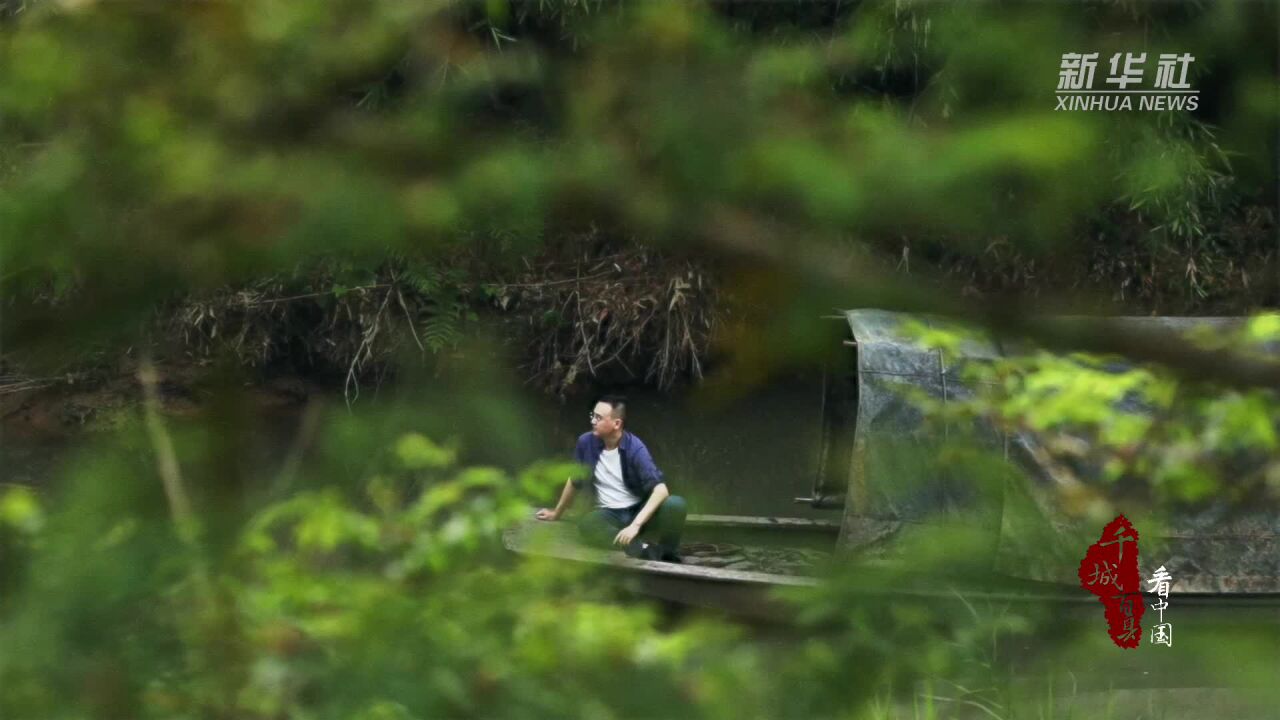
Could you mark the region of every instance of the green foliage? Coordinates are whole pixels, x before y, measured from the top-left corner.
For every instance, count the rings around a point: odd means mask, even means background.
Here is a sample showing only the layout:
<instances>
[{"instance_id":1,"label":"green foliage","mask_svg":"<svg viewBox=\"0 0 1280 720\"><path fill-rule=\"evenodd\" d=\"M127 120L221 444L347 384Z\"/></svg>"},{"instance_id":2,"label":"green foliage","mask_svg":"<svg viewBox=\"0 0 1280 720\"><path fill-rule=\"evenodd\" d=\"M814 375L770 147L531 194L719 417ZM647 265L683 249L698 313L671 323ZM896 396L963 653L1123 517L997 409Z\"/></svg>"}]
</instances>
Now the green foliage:
<instances>
[{"instance_id":1,"label":"green foliage","mask_svg":"<svg viewBox=\"0 0 1280 720\"><path fill-rule=\"evenodd\" d=\"M1108 492L1096 487L1081 497L1071 498L1067 506L1104 516L1114 508L1107 503L1096 504L1104 496L1156 503L1156 507L1202 503L1214 498L1240 508L1280 500L1280 465L1275 461L1279 430L1276 393L1268 390L1222 391L1212 386L1181 381L1160 367L1140 367L1116 358L1056 354L1032 350L989 362L963 362L963 382L976 390L971 398L940 401L917 393L914 397L936 420L964 428L980 421L1010 433L1025 433L1043 454L1036 461L1053 468L1058 477L1074 480L1076 490L1101 482L1115 486ZM1264 343L1274 344L1274 315L1259 315L1226 330L1198 327L1185 339L1189 346L1230 349L1266 360L1274 356L1261 353ZM962 347L974 334L961 328L924 327L917 324L906 329L924 346L938 349L951 363L965 360Z\"/></svg>"},{"instance_id":2,"label":"green foliage","mask_svg":"<svg viewBox=\"0 0 1280 720\"><path fill-rule=\"evenodd\" d=\"M624 692L637 680L666 694L685 693L694 681L702 692L723 700L748 668L696 669L736 635L720 625L695 625L669 636L660 635L650 609L611 604L608 586L571 568L508 561L498 539L503 528L528 516L530 500L542 498L580 470L558 463L533 465L515 479L493 468L457 468L452 455L421 435L409 433L396 440L385 462L371 467L364 499L332 486L306 490L259 509L245 524L222 569L207 577L194 555L165 561L187 569L176 576L113 577L119 563L141 560L155 530L135 520L122 525L100 520L89 533L51 535L30 559L42 581L19 586L17 610L1 615L0 706L6 717L126 713L139 717L205 716L274 717L592 715L602 707L625 715L643 711L652 696ZM133 654L134 661L105 676L95 662L62 664L56 658L95 647ZM6 493L4 517L28 524L33 511L27 492ZM82 634L63 634L62 627L95 617L108 623ZM82 682L99 683L86 693L55 693L52 688ZM73 570L64 554L79 553L99 569ZM65 528L75 509L58 508L50 526ZM150 618L144 634L134 635L138 611ZM84 509L107 510L89 497L81 497ZM92 597L67 596L98 586ZM58 622L39 623L51 609ZM51 594L65 598L50 608Z\"/></svg>"},{"instance_id":3,"label":"green foliage","mask_svg":"<svg viewBox=\"0 0 1280 720\"><path fill-rule=\"evenodd\" d=\"M0 3L0 272L5 360L46 382L95 353L105 367L148 351L206 368L225 358L269 369L289 364L335 380L353 401L363 387L428 356L444 365L478 334L484 308L514 315L502 335L522 351L524 375L558 392L612 369L668 388L677 377L701 377L712 348L738 385L761 381L786 365L812 361L819 335L798 327L835 306L889 306L981 315L984 294L1102 291L1081 304L1160 310L1274 306L1274 4L1002 4L355 0L252 0L236 3ZM273 476L242 468L243 418L215 414L174 431L201 532L177 532L145 436L129 423L71 466L49 497L5 485L0 496L0 716L7 718L799 717L880 715L929 689L919 715L946 715L937 697L987 716L1017 717L995 646L1029 638L1046 619L926 586L953 571L977 575L990 538L977 528L924 524L903 542L916 568L859 567L792 599L803 635L774 648L721 621L672 622L604 577L507 555L500 533L561 485L570 468L543 463L517 473L467 463L466 447L511 441L513 422L475 352L456 363L467 403L432 397L419 423L337 417L317 431L319 461ZM1272 503L1280 489L1273 391L1176 382L1165 369L1037 352L969 369L987 392L934 410L950 427L981 421L1041 437L1044 462L1081 492L1068 510L1093 513L1127 492L1161 503ZM1052 112L1052 95L1061 52L1161 51L1194 52L1206 103L1198 116ZM1272 633L1242 641L1237 628L1218 668L1273 658ZM1198 340L1251 353L1278 336L1275 315L1259 315L1244 336ZM943 329L923 339L955 353L965 340ZM240 396L221 386L215 405L233 407ZM917 462L977 462L960 452ZM997 317L1031 307L1001 300Z\"/></svg>"},{"instance_id":4,"label":"green foliage","mask_svg":"<svg viewBox=\"0 0 1280 720\"><path fill-rule=\"evenodd\" d=\"M28 488L21 486L7 486L0 493L0 523L19 532L26 534L31 534L39 531L45 522L41 506L34 492Z\"/></svg>"},{"instance_id":5,"label":"green foliage","mask_svg":"<svg viewBox=\"0 0 1280 720\"><path fill-rule=\"evenodd\" d=\"M1271 70L1259 28L1274 25L1274 7L1207 5L1167 14L1150 9L899 3L308 2L132 10L98 3L23 5L3 27L3 157L0 258L15 311L3 329L7 353L61 350L60 367L90 339L135 346L139 322L176 293L198 307L250 293L248 300L219 310L232 324L217 331L243 361L326 356L331 369L368 382L402 342L436 353L450 350L467 331L461 321L482 305L460 289L497 282L521 255L573 259L599 251L594 229L614 248L636 239L739 260L744 236L820 252L855 244L871 277L901 255L905 296L936 286L938 270L968 293L1097 289L1109 296L1096 302L1158 309L1254 306L1276 300L1266 280L1276 213L1254 157L1274 141L1275 110L1252 98ZM1199 59L1193 81L1216 88L1213 109L1186 114L1050 113L1058 46L1192 51ZM450 278L464 247L493 241L504 257L461 280ZM320 292L340 301L318 324L307 306L288 311L275 299ZM821 306L890 299L854 279ZM325 264L351 257L376 279L327 281ZM209 313L185 317L199 358L213 345ZM637 370L630 358L609 352L607 366L670 384L667 368ZM713 344L693 333L694 357L675 366L696 378ZM392 284L403 291L389 305L395 324L378 311L390 292L350 293L369 284ZM73 341L38 331L54 321L68 328ZM546 361L536 351L527 363L538 380ZM1228 157L1252 170L1238 179ZM664 349L646 337L645 355Z\"/></svg>"},{"instance_id":6,"label":"green foliage","mask_svg":"<svg viewBox=\"0 0 1280 720\"><path fill-rule=\"evenodd\" d=\"M460 451L407 428L386 433L398 420L341 414L323 421L324 452L308 462L303 486L234 513L230 538L204 530L190 547L174 531L153 462L127 428L73 466L57 501L37 504L25 488L3 494L1 531L16 523L29 542L1 545L6 563L17 557L25 570L8 572L0 610L0 712L7 718L66 717L409 718L446 717L918 717L976 708L1000 718L1030 717L1014 706L1043 704L1038 675L1013 684L1007 674L1025 660L1018 648L1036 638L1051 653L1098 635L1094 623L1077 639L1046 606L1008 603L1010 589L989 580L987 531L969 522L925 524L905 532L900 548L910 563L855 562L836 568L820 587L790 590L782 598L795 621L776 637L711 616L673 619L627 594L615 577L572 563L511 555L501 547L501 533L583 468L560 462L535 463L517 474L459 463ZM183 467L220 442L204 428L175 427ZM327 453L360 459L356 477L344 477ZM1181 667L1211 662L1211 655L1179 655ZM207 526L218 514L204 504L196 510Z\"/></svg>"}]
</instances>

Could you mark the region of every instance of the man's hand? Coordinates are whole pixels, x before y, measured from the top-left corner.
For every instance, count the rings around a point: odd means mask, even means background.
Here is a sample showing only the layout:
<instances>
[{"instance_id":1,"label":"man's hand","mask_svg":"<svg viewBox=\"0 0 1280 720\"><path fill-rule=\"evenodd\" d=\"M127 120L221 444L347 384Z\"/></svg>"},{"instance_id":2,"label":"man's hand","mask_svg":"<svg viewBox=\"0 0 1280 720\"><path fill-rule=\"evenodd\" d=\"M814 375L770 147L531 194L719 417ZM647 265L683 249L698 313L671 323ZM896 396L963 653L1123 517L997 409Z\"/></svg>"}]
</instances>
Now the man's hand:
<instances>
[{"instance_id":1,"label":"man's hand","mask_svg":"<svg viewBox=\"0 0 1280 720\"><path fill-rule=\"evenodd\" d=\"M566 481L566 482L559 501L554 509L540 508L535 513L535 518L539 520L548 521L555 521L559 520L563 513L569 509L575 494L575 490L572 479Z\"/></svg>"},{"instance_id":2,"label":"man's hand","mask_svg":"<svg viewBox=\"0 0 1280 720\"><path fill-rule=\"evenodd\" d=\"M629 545L639 533L642 527L632 524L622 529L616 536L614 540L614 544L625 546Z\"/></svg>"}]
</instances>

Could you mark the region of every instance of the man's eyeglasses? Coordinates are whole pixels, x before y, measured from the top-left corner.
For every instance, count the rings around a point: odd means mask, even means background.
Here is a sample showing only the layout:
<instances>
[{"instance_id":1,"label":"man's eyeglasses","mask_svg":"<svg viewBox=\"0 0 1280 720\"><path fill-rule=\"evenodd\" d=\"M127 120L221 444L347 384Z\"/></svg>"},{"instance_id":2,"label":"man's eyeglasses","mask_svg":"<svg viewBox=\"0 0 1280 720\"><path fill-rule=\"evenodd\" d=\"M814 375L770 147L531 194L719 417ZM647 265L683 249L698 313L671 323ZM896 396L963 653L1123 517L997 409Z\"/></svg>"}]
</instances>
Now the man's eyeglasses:
<instances>
[{"instance_id":1,"label":"man's eyeglasses","mask_svg":"<svg viewBox=\"0 0 1280 720\"><path fill-rule=\"evenodd\" d=\"M606 417L592 411L589 415L590 422L594 425Z\"/></svg>"}]
</instances>

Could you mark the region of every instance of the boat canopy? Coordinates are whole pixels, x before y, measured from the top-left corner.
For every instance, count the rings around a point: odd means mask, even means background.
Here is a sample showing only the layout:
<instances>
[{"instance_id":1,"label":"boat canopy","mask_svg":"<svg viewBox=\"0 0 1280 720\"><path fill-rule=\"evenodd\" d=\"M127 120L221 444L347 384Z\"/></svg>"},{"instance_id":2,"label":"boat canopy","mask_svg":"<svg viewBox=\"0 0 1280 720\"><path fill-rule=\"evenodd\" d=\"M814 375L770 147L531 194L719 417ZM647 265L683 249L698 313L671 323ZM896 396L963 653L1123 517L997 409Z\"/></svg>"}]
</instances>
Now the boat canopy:
<instances>
[{"instance_id":1,"label":"boat canopy","mask_svg":"<svg viewBox=\"0 0 1280 720\"><path fill-rule=\"evenodd\" d=\"M937 318L875 310L852 310L842 313L850 333L844 344L854 355L844 359L851 365L829 372L824 401L823 457L811 502L818 506L844 506L838 548L842 553L892 554L901 534L913 524L949 519L989 529L992 570L1016 577L1075 585L1079 560L1105 524L1082 520L1067 511L1065 491L1077 477L1066 478L1047 464L1041 438L1029 432L1006 432L994 427L958 427L926 419L917 400L922 396L945 403L971 397L979 389L964 373L965 366L1010 357L1021 351L971 330L953 358L917 343L914 328L956 327ZM1142 537L1140 565L1145 578L1161 564L1176 578L1175 591L1221 593L1280 593L1280 512L1275 508L1233 509L1224 500L1165 517L1157 533L1154 520ZM1244 322L1238 318L1120 318L1106 321L1136 327L1191 331L1202 326L1226 331ZM939 454L948 442L984 449L993 462L982 469L960 462L949 468L939 462ZM1147 509L1115 505L1136 523L1155 516ZM1116 412L1143 412L1132 401Z\"/></svg>"}]
</instances>

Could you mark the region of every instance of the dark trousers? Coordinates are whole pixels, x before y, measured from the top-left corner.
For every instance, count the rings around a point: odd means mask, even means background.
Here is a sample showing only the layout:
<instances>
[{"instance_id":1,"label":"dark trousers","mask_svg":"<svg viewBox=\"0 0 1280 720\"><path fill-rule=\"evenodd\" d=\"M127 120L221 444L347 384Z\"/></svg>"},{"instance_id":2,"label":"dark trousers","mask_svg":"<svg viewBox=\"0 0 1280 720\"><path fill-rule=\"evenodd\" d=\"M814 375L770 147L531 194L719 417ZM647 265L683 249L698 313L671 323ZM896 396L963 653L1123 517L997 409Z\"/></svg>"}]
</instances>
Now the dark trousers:
<instances>
[{"instance_id":1,"label":"dark trousers","mask_svg":"<svg viewBox=\"0 0 1280 720\"><path fill-rule=\"evenodd\" d=\"M644 501L626 508L596 508L582 517L577 524L582 540L589 545L607 549L613 546L613 541L619 530L631 524L644 505ZM648 542L656 542L673 552L678 550L687 514L687 506L683 497L672 495L667 497L645 524L638 537Z\"/></svg>"}]
</instances>

